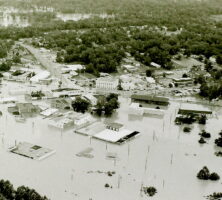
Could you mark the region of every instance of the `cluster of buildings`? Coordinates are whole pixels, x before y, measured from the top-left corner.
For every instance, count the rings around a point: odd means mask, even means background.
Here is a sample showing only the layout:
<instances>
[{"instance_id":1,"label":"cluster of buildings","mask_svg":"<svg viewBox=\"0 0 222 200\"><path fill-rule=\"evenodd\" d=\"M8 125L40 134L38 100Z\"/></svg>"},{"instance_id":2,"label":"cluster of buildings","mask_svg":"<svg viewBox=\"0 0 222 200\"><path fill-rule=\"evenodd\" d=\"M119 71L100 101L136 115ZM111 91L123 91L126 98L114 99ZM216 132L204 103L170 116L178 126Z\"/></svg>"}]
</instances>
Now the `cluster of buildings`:
<instances>
[{"instance_id":1,"label":"cluster of buildings","mask_svg":"<svg viewBox=\"0 0 222 200\"><path fill-rule=\"evenodd\" d=\"M11 69L7 72L2 73L4 79L8 81L25 82L35 83L44 84L49 84L52 82L52 78L49 77L51 76L50 72L49 72L45 70L38 70L27 68L21 67L23 68L13 68Z\"/></svg>"}]
</instances>

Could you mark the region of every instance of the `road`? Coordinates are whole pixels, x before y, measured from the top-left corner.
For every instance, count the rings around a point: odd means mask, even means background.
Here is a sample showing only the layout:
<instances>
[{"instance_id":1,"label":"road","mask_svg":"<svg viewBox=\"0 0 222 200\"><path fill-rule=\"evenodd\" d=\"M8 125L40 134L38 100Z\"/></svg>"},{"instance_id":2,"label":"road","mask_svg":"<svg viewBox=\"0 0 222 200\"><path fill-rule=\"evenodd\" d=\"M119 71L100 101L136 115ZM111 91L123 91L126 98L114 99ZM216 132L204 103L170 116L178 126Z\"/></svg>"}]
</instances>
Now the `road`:
<instances>
[{"instance_id":1,"label":"road","mask_svg":"<svg viewBox=\"0 0 222 200\"><path fill-rule=\"evenodd\" d=\"M44 56L44 53L42 53L38 50L40 49L35 48L32 46L25 44L21 42L18 43L18 44L23 47L27 49L35 58L42 66L44 68L47 70L54 76L62 81L62 86L65 87L70 87L83 90L85 89L77 85L69 79L62 74L61 69L64 66L62 65L54 62L48 58Z\"/></svg>"}]
</instances>

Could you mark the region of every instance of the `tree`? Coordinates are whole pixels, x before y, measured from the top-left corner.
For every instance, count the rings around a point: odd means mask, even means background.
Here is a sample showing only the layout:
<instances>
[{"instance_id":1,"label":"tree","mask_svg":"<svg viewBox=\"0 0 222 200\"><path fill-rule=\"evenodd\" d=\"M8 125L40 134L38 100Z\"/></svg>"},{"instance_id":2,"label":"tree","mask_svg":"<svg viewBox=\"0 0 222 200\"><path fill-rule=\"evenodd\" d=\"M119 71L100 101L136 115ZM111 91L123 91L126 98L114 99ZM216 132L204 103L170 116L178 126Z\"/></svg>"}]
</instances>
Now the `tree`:
<instances>
[{"instance_id":1,"label":"tree","mask_svg":"<svg viewBox=\"0 0 222 200\"><path fill-rule=\"evenodd\" d=\"M149 69L146 70L146 75L147 77L151 77L153 73L153 70Z\"/></svg>"},{"instance_id":2,"label":"tree","mask_svg":"<svg viewBox=\"0 0 222 200\"><path fill-rule=\"evenodd\" d=\"M114 98L114 99L118 100L118 94L112 93L110 93L106 98L107 101L109 101Z\"/></svg>"},{"instance_id":3,"label":"tree","mask_svg":"<svg viewBox=\"0 0 222 200\"><path fill-rule=\"evenodd\" d=\"M9 200L13 200L14 198L14 192L15 192L12 184L8 181L0 180L0 194L2 194L5 198Z\"/></svg>"},{"instance_id":4,"label":"tree","mask_svg":"<svg viewBox=\"0 0 222 200\"><path fill-rule=\"evenodd\" d=\"M216 58L216 60L217 64L222 65L222 56L221 55L217 55Z\"/></svg>"},{"instance_id":5,"label":"tree","mask_svg":"<svg viewBox=\"0 0 222 200\"><path fill-rule=\"evenodd\" d=\"M201 115L198 121L199 124L206 124L207 117L205 116L207 115Z\"/></svg>"},{"instance_id":6,"label":"tree","mask_svg":"<svg viewBox=\"0 0 222 200\"><path fill-rule=\"evenodd\" d=\"M185 72L182 76L182 78L187 78L188 76Z\"/></svg>"},{"instance_id":7,"label":"tree","mask_svg":"<svg viewBox=\"0 0 222 200\"><path fill-rule=\"evenodd\" d=\"M9 71L11 67L11 63L9 62L2 62L4 63L0 64L0 71Z\"/></svg>"},{"instance_id":8,"label":"tree","mask_svg":"<svg viewBox=\"0 0 222 200\"><path fill-rule=\"evenodd\" d=\"M222 147L222 136L221 136L217 139L215 139L215 143L218 147Z\"/></svg>"},{"instance_id":9,"label":"tree","mask_svg":"<svg viewBox=\"0 0 222 200\"><path fill-rule=\"evenodd\" d=\"M18 55L14 55L12 59L13 62L16 63L21 63L21 57Z\"/></svg>"},{"instance_id":10,"label":"tree","mask_svg":"<svg viewBox=\"0 0 222 200\"><path fill-rule=\"evenodd\" d=\"M118 108L119 108L118 95L119 94L112 93L110 94L106 97L101 98L97 101L97 105L95 107L96 112L100 117L104 111L104 113L107 117L108 116L112 115L113 111Z\"/></svg>"},{"instance_id":11,"label":"tree","mask_svg":"<svg viewBox=\"0 0 222 200\"><path fill-rule=\"evenodd\" d=\"M204 180L208 180L210 176L210 174L209 169L205 166L198 172L197 177L199 179Z\"/></svg>"},{"instance_id":12,"label":"tree","mask_svg":"<svg viewBox=\"0 0 222 200\"><path fill-rule=\"evenodd\" d=\"M206 60L205 65L205 69L208 73L209 72L213 69L213 67L212 63L208 60Z\"/></svg>"},{"instance_id":13,"label":"tree","mask_svg":"<svg viewBox=\"0 0 222 200\"><path fill-rule=\"evenodd\" d=\"M220 179L220 177L217 173L213 172L212 174L211 172L209 179L213 181L216 181Z\"/></svg>"},{"instance_id":14,"label":"tree","mask_svg":"<svg viewBox=\"0 0 222 200\"><path fill-rule=\"evenodd\" d=\"M145 194L151 197L153 196L157 193L157 189L156 188L151 186L152 187L143 187L143 190Z\"/></svg>"},{"instance_id":15,"label":"tree","mask_svg":"<svg viewBox=\"0 0 222 200\"><path fill-rule=\"evenodd\" d=\"M112 113L114 109L112 104L110 102L106 102L104 106L104 111L106 116L110 116Z\"/></svg>"},{"instance_id":16,"label":"tree","mask_svg":"<svg viewBox=\"0 0 222 200\"><path fill-rule=\"evenodd\" d=\"M72 106L74 110L74 111L79 112L85 113L85 111L87 111L90 105L90 102L86 100L79 97L78 96L75 100L75 101L72 102Z\"/></svg>"},{"instance_id":17,"label":"tree","mask_svg":"<svg viewBox=\"0 0 222 200\"><path fill-rule=\"evenodd\" d=\"M202 136L200 137L206 138L210 138L211 136L212 135L204 130L203 129L201 133L198 134Z\"/></svg>"}]
</instances>

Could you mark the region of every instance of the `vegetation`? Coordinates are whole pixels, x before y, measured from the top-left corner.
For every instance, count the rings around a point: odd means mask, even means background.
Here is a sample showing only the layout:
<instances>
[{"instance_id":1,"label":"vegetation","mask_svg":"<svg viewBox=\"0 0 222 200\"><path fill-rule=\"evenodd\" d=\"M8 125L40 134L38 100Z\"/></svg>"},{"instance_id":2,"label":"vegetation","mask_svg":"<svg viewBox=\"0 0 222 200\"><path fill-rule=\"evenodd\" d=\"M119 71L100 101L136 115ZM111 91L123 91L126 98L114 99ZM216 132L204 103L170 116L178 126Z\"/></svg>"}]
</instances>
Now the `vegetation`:
<instances>
[{"instance_id":1,"label":"vegetation","mask_svg":"<svg viewBox=\"0 0 222 200\"><path fill-rule=\"evenodd\" d=\"M0 181L0 199L3 200L47 200L47 198L45 196L43 197L37 193L34 189L31 189L27 187L23 186L18 187L16 191L13 186L9 181L1 180Z\"/></svg>"},{"instance_id":2,"label":"vegetation","mask_svg":"<svg viewBox=\"0 0 222 200\"><path fill-rule=\"evenodd\" d=\"M199 179L204 180L208 180L210 176L210 174L209 169L205 166L198 172L197 177Z\"/></svg>"},{"instance_id":3,"label":"vegetation","mask_svg":"<svg viewBox=\"0 0 222 200\"><path fill-rule=\"evenodd\" d=\"M205 166L198 172L197 177L197 178L203 180L207 180L209 179L213 181L216 181L220 179L220 176L216 173L214 172L210 174L210 173L209 169Z\"/></svg>"},{"instance_id":4,"label":"vegetation","mask_svg":"<svg viewBox=\"0 0 222 200\"><path fill-rule=\"evenodd\" d=\"M201 133L198 134L202 137L205 138L210 138L211 136L212 135L204 130L203 129Z\"/></svg>"},{"instance_id":5,"label":"vegetation","mask_svg":"<svg viewBox=\"0 0 222 200\"><path fill-rule=\"evenodd\" d=\"M12 75L14 76L18 76L23 74L23 72L19 70L17 70L13 72Z\"/></svg>"},{"instance_id":6,"label":"vegetation","mask_svg":"<svg viewBox=\"0 0 222 200\"><path fill-rule=\"evenodd\" d=\"M207 143L206 142L203 137L201 137L198 142L201 144Z\"/></svg>"},{"instance_id":7,"label":"vegetation","mask_svg":"<svg viewBox=\"0 0 222 200\"><path fill-rule=\"evenodd\" d=\"M6 61L0 64L0 71L1 71L5 72L10 70L12 64L10 63L12 62Z\"/></svg>"},{"instance_id":8,"label":"vegetation","mask_svg":"<svg viewBox=\"0 0 222 200\"><path fill-rule=\"evenodd\" d=\"M219 134L219 138L217 139L215 139L215 143L218 147L222 147L222 130Z\"/></svg>"},{"instance_id":9,"label":"vegetation","mask_svg":"<svg viewBox=\"0 0 222 200\"><path fill-rule=\"evenodd\" d=\"M10 5L18 8L29 9L35 6L48 7L54 8L54 12L35 12L24 15L31 15L31 26L22 28L14 27L0 28L0 39L4 40L8 39L15 40L22 38L41 37L40 41L33 41L33 45L42 46L48 48L53 48L57 50L57 61L62 62L79 62L86 65L86 71L98 75L98 72L116 72L124 57L131 56L148 67L151 61L160 64L163 68L170 69L173 67L171 60L174 56L182 55L189 56L193 54L198 56L199 61L206 60L205 69L215 75L213 79L218 79L218 82L202 83L201 90L201 95L207 97L211 100L221 95L220 70L213 72L211 63L208 61L211 56L215 56L217 64L221 65L222 61L222 50L221 46L222 40L222 23L219 21L214 21L211 16L222 14L221 2L216 0L208 1L192 1L182 0L178 1L168 0L162 0L158 1L150 0L111 0L96 0L92 2L89 0L82 1L76 0L66 0L62 1L56 0L47 1L41 0L19 1L11 0L5 1L1 0L0 5L5 6ZM63 21L55 18L58 11L64 13L88 13L97 14L106 13L110 18L100 18L95 16L87 19L76 21ZM4 46L2 54L4 58L8 50Z\"/></svg>"},{"instance_id":10,"label":"vegetation","mask_svg":"<svg viewBox=\"0 0 222 200\"><path fill-rule=\"evenodd\" d=\"M177 117L176 116L175 123L180 124L191 124L195 122L196 121L196 117L198 117L194 114L190 114L186 115L182 115Z\"/></svg>"},{"instance_id":11,"label":"vegetation","mask_svg":"<svg viewBox=\"0 0 222 200\"><path fill-rule=\"evenodd\" d=\"M184 127L183 130L185 132L190 132L191 130L191 128L189 127Z\"/></svg>"},{"instance_id":12,"label":"vegetation","mask_svg":"<svg viewBox=\"0 0 222 200\"><path fill-rule=\"evenodd\" d=\"M31 92L31 96L34 97L42 98L42 97L46 95L40 90L41 91L33 91Z\"/></svg>"},{"instance_id":13,"label":"vegetation","mask_svg":"<svg viewBox=\"0 0 222 200\"><path fill-rule=\"evenodd\" d=\"M81 98L82 97L78 97L72 102L72 106L74 110L74 111L84 113L87 111L90 105L90 102L85 99Z\"/></svg>"},{"instance_id":14,"label":"vegetation","mask_svg":"<svg viewBox=\"0 0 222 200\"><path fill-rule=\"evenodd\" d=\"M153 73L154 70L148 69L146 71L146 76L148 77L152 77Z\"/></svg>"},{"instance_id":15,"label":"vegetation","mask_svg":"<svg viewBox=\"0 0 222 200\"><path fill-rule=\"evenodd\" d=\"M95 107L95 111L98 116L100 116L104 113L107 116L113 115L112 114L114 110L119 108L118 95L116 94L110 93L112 94L110 94L106 97L101 97L100 100L99 98Z\"/></svg>"},{"instance_id":16,"label":"vegetation","mask_svg":"<svg viewBox=\"0 0 222 200\"><path fill-rule=\"evenodd\" d=\"M151 186L152 187L143 187L143 190L146 195L150 196L150 197L155 195L157 193L157 189L156 188Z\"/></svg>"},{"instance_id":17,"label":"vegetation","mask_svg":"<svg viewBox=\"0 0 222 200\"><path fill-rule=\"evenodd\" d=\"M216 181L220 179L220 177L217 173L213 172L212 174L211 172L209 179L213 181Z\"/></svg>"},{"instance_id":18,"label":"vegetation","mask_svg":"<svg viewBox=\"0 0 222 200\"><path fill-rule=\"evenodd\" d=\"M206 124L207 117L205 116L207 115L201 115L198 120L199 125L200 124L204 124L202 125Z\"/></svg>"},{"instance_id":19,"label":"vegetation","mask_svg":"<svg viewBox=\"0 0 222 200\"><path fill-rule=\"evenodd\" d=\"M213 194L207 196L207 199L212 200L220 200L222 197L222 192L217 192L219 193L214 192Z\"/></svg>"},{"instance_id":20,"label":"vegetation","mask_svg":"<svg viewBox=\"0 0 222 200\"><path fill-rule=\"evenodd\" d=\"M222 157L222 152L220 151L216 152L215 151L215 155L219 157Z\"/></svg>"}]
</instances>

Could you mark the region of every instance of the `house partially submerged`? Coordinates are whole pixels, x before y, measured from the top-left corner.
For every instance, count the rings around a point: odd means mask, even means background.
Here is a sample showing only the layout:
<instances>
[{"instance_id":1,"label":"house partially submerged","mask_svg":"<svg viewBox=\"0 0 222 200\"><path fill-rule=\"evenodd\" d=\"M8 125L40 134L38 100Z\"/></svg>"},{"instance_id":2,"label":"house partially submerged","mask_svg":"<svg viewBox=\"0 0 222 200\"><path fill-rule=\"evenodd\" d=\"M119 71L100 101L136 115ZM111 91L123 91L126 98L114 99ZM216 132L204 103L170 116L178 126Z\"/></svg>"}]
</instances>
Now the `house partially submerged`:
<instances>
[{"instance_id":1,"label":"house partially submerged","mask_svg":"<svg viewBox=\"0 0 222 200\"><path fill-rule=\"evenodd\" d=\"M49 120L49 121L48 125L53 127L61 129L65 129L73 126L74 124L74 120L67 117L60 117L53 119Z\"/></svg>"},{"instance_id":2,"label":"house partially submerged","mask_svg":"<svg viewBox=\"0 0 222 200\"><path fill-rule=\"evenodd\" d=\"M15 106L8 107L8 112L12 113L15 112L19 112L17 113L23 117L32 116L39 113L40 112L40 108L36 105L34 105L31 103L16 103Z\"/></svg>"},{"instance_id":3,"label":"house partially submerged","mask_svg":"<svg viewBox=\"0 0 222 200\"><path fill-rule=\"evenodd\" d=\"M173 78L172 80L174 85L177 86L175 85L180 86L188 86L193 84L193 79L188 77L186 78L180 78L176 79L178 78Z\"/></svg>"},{"instance_id":4,"label":"house partially submerged","mask_svg":"<svg viewBox=\"0 0 222 200\"><path fill-rule=\"evenodd\" d=\"M121 144L134 137L138 135L140 133L137 131L132 131L125 128L123 124L114 122L106 124L105 124L101 122L96 122L94 123L84 127L77 130L75 130L75 132L80 134L87 135L94 138L108 142L117 144Z\"/></svg>"},{"instance_id":5,"label":"house partially submerged","mask_svg":"<svg viewBox=\"0 0 222 200\"><path fill-rule=\"evenodd\" d=\"M27 142L21 142L8 150L12 153L13 153L32 159L37 160L41 160L48 157L56 152L53 150L36 145L31 144Z\"/></svg>"},{"instance_id":6,"label":"house partially submerged","mask_svg":"<svg viewBox=\"0 0 222 200\"><path fill-rule=\"evenodd\" d=\"M55 98L57 99L52 99L51 102L51 107L59 109L70 109L71 104L67 99L61 98Z\"/></svg>"},{"instance_id":7,"label":"house partially submerged","mask_svg":"<svg viewBox=\"0 0 222 200\"><path fill-rule=\"evenodd\" d=\"M169 103L169 98L160 96L144 95L137 95L135 94L131 96L131 98L132 102L136 102L140 103L141 102L151 104L162 105L167 106Z\"/></svg>"},{"instance_id":8,"label":"house partially submerged","mask_svg":"<svg viewBox=\"0 0 222 200\"><path fill-rule=\"evenodd\" d=\"M161 109L151 108L144 107L140 107L139 103L132 103L129 107L129 114L134 115L142 115L146 114L157 115L163 116L165 113L165 111Z\"/></svg>"},{"instance_id":9,"label":"house partially submerged","mask_svg":"<svg viewBox=\"0 0 222 200\"><path fill-rule=\"evenodd\" d=\"M208 115L212 114L212 111L206 108L200 108L196 105L194 106L182 106L180 109L179 107L178 114L186 115L191 114L206 114L204 115L208 114Z\"/></svg>"},{"instance_id":10,"label":"house partially submerged","mask_svg":"<svg viewBox=\"0 0 222 200\"><path fill-rule=\"evenodd\" d=\"M110 123L106 125L106 129L94 135L93 137L104 141L112 143L121 144L125 142L131 138L136 136L140 133L137 131L132 131L125 128L123 124L117 123L113 122L115 123Z\"/></svg>"}]
</instances>

